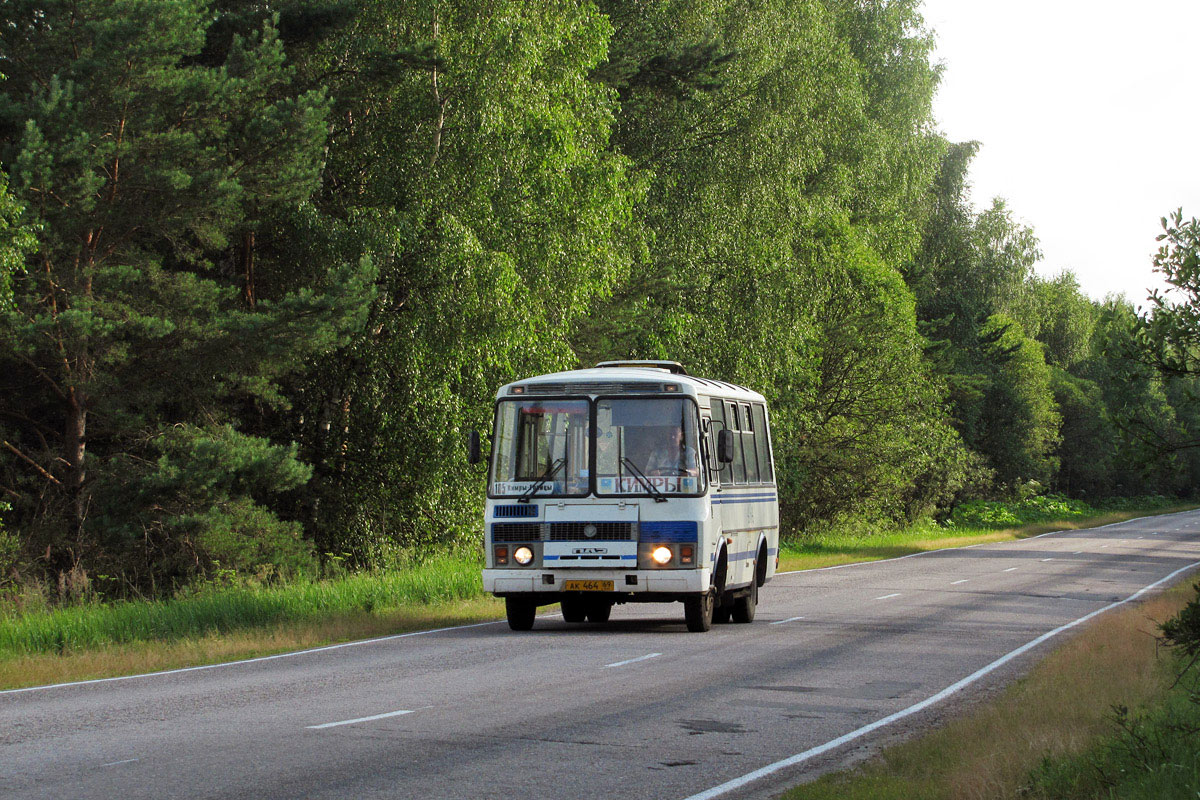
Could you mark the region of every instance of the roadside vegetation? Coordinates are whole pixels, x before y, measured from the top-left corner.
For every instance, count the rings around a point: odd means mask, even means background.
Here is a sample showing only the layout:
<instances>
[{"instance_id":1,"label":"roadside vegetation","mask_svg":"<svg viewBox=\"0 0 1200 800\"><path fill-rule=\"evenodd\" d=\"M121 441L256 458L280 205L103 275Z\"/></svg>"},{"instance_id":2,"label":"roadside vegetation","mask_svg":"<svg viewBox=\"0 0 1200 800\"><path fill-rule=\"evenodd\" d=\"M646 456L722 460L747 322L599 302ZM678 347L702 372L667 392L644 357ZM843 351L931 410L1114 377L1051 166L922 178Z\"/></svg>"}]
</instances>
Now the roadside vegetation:
<instances>
[{"instance_id":1,"label":"roadside vegetation","mask_svg":"<svg viewBox=\"0 0 1200 800\"><path fill-rule=\"evenodd\" d=\"M784 800L979 800L1070 800L1195 798L1200 791L1200 667L1196 657L1200 649L1200 586L1184 583L1135 606L1101 615L1002 693L929 734L888 748L860 768L830 774L786 792Z\"/></svg>"},{"instance_id":2,"label":"roadside vegetation","mask_svg":"<svg viewBox=\"0 0 1200 800\"><path fill-rule=\"evenodd\" d=\"M354 573L328 578L263 583L227 573L203 585L186 587L168 599L106 601L96 594L64 605L45 597L33 587L0 598L0 689L207 664L359 639L503 618L503 605L481 591L482 559L476 555L439 556L373 573ZM889 558L934 549L1017 539L1051 530L1087 527L1186 508L1160 496L1120 502L1121 511L1096 509L1076 501L1039 497L1020 502L967 506L945 523L927 522L878 534L852 527L785 538L779 569L786 571Z\"/></svg>"},{"instance_id":3,"label":"roadside vegetation","mask_svg":"<svg viewBox=\"0 0 1200 800\"><path fill-rule=\"evenodd\" d=\"M488 430L495 387L519 377L625 357L679 360L693 373L754 387L769 400L783 529L814 535L909 528L976 509L961 535L1002 523L982 501L1023 502L1047 493L1088 501L1155 494L1182 499L1200 485L1199 224L1177 212L1165 217L1157 265L1170 289L1149 299L1089 299L1071 274L1039 274L1037 235L997 198L971 199L966 175L978 144L946 141L930 111L940 72L919 0L687 0L334 2L330 0L242 3L193 0L13 0L0 6L0 593L53 605L175 598L217 585L276 587L384 573L438 555L479 549L485 477L464 458L467 430Z\"/></svg>"}]
</instances>

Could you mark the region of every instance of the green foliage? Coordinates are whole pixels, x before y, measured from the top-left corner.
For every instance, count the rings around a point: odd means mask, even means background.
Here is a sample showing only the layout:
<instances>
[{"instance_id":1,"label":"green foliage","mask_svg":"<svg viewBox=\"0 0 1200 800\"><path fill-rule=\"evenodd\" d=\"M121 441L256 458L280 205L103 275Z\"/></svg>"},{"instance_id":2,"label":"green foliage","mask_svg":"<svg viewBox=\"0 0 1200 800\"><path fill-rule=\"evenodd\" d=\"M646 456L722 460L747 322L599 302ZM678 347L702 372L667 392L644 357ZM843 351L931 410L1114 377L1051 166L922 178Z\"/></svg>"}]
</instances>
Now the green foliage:
<instances>
[{"instance_id":1,"label":"green foliage","mask_svg":"<svg viewBox=\"0 0 1200 800\"><path fill-rule=\"evenodd\" d=\"M1189 602L1179 614L1165 622L1161 626L1162 638L1170 647L1175 648L1194 661L1200 654L1200 584L1196 584L1195 588L1198 596Z\"/></svg>"},{"instance_id":2,"label":"green foliage","mask_svg":"<svg viewBox=\"0 0 1200 800\"><path fill-rule=\"evenodd\" d=\"M177 426L247 424L265 409L285 404L277 383L314 354L327 352L360 324L371 275L369 262L334 262L258 303L249 243L262 214L302 203L317 185L330 107L321 90L297 91L271 18L231 41L221 64L209 65L199 61L210 16L205 3L152 0L96 0L88 2L7 3L0 14L0 36L10 72L0 94L0 157L38 241L28 269L14 279L15 305L0 317L1 362L0 431L11 446L2 465L28 553L37 553L51 575L116 561L136 588L151 589L161 577L154 545L141 548L150 560L129 562L130 548L111 549L115 530L128 542L166 525L167 508L128 486L150 470L160 444ZM270 501L270 489L253 498L232 495L210 501L236 510L242 527L275 516L248 504ZM235 524L215 508L195 511L226 527ZM205 559L196 557L192 570L203 571Z\"/></svg>"},{"instance_id":3,"label":"green foliage","mask_svg":"<svg viewBox=\"0 0 1200 800\"><path fill-rule=\"evenodd\" d=\"M1152 317L1085 299L1072 275L1036 278L1037 238L998 200L977 213L965 187L975 143L951 144L936 134L930 106L939 74L916 0L771 0L751 5L720 0L497 1L245 4L220 0L16 0L0 8L0 43L8 73L0 91L0 480L21 551L7 560L69 595L166 592L184 583L285 574L387 566L397 558L478 545L483 483L462 457L466 430L488 428L494 387L511 379L614 357L668 357L695 372L759 388L768 396L786 527L940 518L961 501L1048 488L1075 496L1191 492L1200 474L1200 380L1166 358L1189 358L1187 310L1156 300ZM1181 292L1194 283L1195 226L1173 216L1157 263ZM1158 371L1133 358L1160 341Z\"/></svg>"},{"instance_id":4,"label":"green foliage","mask_svg":"<svg viewBox=\"0 0 1200 800\"><path fill-rule=\"evenodd\" d=\"M1030 497L1015 501L996 501L974 500L965 502L957 506L946 522L948 526L958 528L985 528L998 529L1034 523L1064 521L1095 515L1097 510L1081 500L1073 500L1060 495L1043 495Z\"/></svg>"},{"instance_id":5,"label":"green foliage","mask_svg":"<svg viewBox=\"0 0 1200 800\"><path fill-rule=\"evenodd\" d=\"M1170 287L1164 292L1155 289L1150 295L1150 312L1138 321L1137 342L1145 359L1166 373L1177 375L1194 375L1200 373L1200 220L1195 218L1185 221L1181 208L1161 220L1164 233L1158 236L1158 241L1164 242L1154 257L1155 270L1161 273Z\"/></svg>"}]
</instances>

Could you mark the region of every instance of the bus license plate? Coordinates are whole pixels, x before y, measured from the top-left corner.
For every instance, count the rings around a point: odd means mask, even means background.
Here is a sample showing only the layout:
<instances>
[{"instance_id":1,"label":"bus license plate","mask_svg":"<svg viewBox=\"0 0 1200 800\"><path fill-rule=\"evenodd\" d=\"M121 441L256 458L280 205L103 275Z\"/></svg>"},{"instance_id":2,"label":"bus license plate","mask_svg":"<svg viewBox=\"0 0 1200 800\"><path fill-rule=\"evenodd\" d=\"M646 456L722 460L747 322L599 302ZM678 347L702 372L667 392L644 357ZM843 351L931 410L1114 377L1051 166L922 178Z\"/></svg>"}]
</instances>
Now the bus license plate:
<instances>
[{"instance_id":1,"label":"bus license plate","mask_svg":"<svg viewBox=\"0 0 1200 800\"><path fill-rule=\"evenodd\" d=\"M562 591L605 591L609 592L614 591L614 581L610 580L565 580L562 586Z\"/></svg>"}]
</instances>

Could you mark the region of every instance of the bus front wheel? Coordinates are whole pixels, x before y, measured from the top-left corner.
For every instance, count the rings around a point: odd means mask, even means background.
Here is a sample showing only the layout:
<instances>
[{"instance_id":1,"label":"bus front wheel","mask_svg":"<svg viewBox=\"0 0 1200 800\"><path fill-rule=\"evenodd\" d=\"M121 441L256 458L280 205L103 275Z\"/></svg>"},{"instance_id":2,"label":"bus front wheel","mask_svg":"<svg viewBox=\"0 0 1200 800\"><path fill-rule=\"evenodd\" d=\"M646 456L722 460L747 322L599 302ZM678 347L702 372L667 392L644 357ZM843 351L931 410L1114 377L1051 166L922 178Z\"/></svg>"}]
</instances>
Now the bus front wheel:
<instances>
[{"instance_id":1,"label":"bus front wheel","mask_svg":"<svg viewBox=\"0 0 1200 800\"><path fill-rule=\"evenodd\" d=\"M691 632L705 632L710 630L713 621L715 600L713 595L710 591L703 594L689 596L684 600L686 628Z\"/></svg>"},{"instance_id":2,"label":"bus front wheel","mask_svg":"<svg viewBox=\"0 0 1200 800\"><path fill-rule=\"evenodd\" d=\"M613 604L610 602L599 600L589 604L586 610L586 617L589 622L594 623L604 623L609 620Z\"/></svg>"},{"instance_id":3,"label":"bus front wheel","mask_svg":"<svg viewBox=\"0 0 1200 800\"><path fill-rule=\"evenodd\" d=\"M536 604L530 599L513 597L509 597L505 599L507 621L511 630L518 631L528 631L532 629L536 614Z\"/></svg>"}]
</instances>

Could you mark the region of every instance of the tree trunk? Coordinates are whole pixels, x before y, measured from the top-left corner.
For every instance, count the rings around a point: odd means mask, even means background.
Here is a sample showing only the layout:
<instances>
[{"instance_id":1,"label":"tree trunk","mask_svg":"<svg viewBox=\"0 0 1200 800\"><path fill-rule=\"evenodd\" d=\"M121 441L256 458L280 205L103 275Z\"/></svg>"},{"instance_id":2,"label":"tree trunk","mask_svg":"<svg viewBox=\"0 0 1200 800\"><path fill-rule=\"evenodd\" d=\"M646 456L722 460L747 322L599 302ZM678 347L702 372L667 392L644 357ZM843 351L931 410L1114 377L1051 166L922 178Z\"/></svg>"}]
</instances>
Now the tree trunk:
<instances>
[{"instance_id":1,"label":"tree trunk","mask_svg":"<svg viewBox=\"0 0 1200 800\"><path fill-rule=\"evenodd\" d=\"M244 296L248 306L253 309L256 304L256 293L254 271L255 234L251 230L243 233L242 250L242 265L244 276Z\"/></svg>"}]
</instances>

